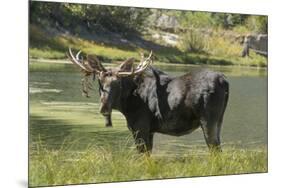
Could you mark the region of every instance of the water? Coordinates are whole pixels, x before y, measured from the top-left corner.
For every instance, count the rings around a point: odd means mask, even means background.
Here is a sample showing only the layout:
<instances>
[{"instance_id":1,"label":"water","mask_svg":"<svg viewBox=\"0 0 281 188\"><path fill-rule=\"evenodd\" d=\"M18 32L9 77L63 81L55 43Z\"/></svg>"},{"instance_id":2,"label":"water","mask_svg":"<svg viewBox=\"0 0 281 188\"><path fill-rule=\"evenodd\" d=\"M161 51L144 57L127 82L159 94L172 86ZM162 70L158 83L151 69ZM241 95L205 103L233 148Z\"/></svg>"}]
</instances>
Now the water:
<instances>
[{"instance_id":1,"label":"water","mask_svg":"<svg viewBox=\"0 0 281 188\"><path fill-rule=\"evenodd\" d=\"M29 136L30 148L34 149L36 145L39 141L47 147L53 149L58 149L62 147L70 147L74 150L82 150L86 148L90 145L103 146L117 148L124 144L133 147L133 142L123 116L118 111L113 111L113 128L105 128L103 117L98 113L99 101L96 81L93 83L94 87L90 94L92 98L86 98L81 96L81 74L72 64L38 64L34 63L30 64L29 85L30 131ZM227 75L230 86L230 96L228 106L224 118L222 133L222 145L238 147L249 147L253 148L267 145L267 72L263 69L215 67L208 67L223 72ZM178 137L156 134L154 140L154 153L159 155L164 154L184 153L191 148L197 147L206 149L206 146L201 129L199 129L188 135ZM190 66L165 66L161 65L160 69L168 72L173 75L179 75L194 68Z\"/></svg>"}]
</instances>

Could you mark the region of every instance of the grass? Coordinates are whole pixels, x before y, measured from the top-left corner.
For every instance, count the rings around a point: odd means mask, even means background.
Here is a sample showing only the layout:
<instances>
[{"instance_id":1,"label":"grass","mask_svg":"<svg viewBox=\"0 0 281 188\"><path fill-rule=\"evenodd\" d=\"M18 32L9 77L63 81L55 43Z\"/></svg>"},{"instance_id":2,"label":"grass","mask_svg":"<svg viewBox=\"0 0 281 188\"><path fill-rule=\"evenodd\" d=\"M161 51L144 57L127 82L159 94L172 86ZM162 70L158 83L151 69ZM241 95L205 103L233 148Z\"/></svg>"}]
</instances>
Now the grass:
<instances>
[{"instance_id":1,"label":"grass","mask_svg":"<svg viewBox=\"0 0 281 188\"><path fill-rule=\"evenodd\" d=\"M230 39L223 35L218 32L218 33L212 35L208 37L202 34L197 34L194 36L190 37L190 34L186 34L182 36L183 39L179 46L183 51L187 51L184 60L184 62L191 64L196 64L217 65L236 65L240 66L263 67L267 67L267 60L265 57L258 55L250 50L250 57L244 58L241 57L241 53L243 48L241 44L237 41ZM190 46L194 46L194 48L202 53L188 53Z\"/></svg>"},{"instance_id":2,"label":"grass","mask_svg":"<svg viewBox=\"0 0 281 188\"><path fill-rule=\"evenodd\" d=\"M150 157L136 153L135 147L130 133L124 124L124 119L120 113L114 112L113 120L114 126L111 128L105 128L103 117L97 113L98 104L85 102L67 102L38 100L40 102L34 102L35 98L31 97L30 118L30 133L29 158L29 186L38 186L108 182L169 178L203 176L263 172L267 172L267 150L265 146L260 146L253 148L235 148L226 143L223 147L223 152L219 155L210 155L205 144L203 145L193 145L182 151L174 150L172 156L168 148L167 152L157 152Z\"/></svg>"},{"instance_id":3,"label":"grass","mask_svg":"<svg viewBox=\"0 0 281 188\"><path fill-rule=\"evenodd\" d=\"M222 153L218 155L210 155L206 145L193 145L183 151L174 150L172 156L169 150L167 152L155 152L149 157L137 153L133 141L132 137L124 124L124 120L120 113L114 112L113 120L114 126L111 128L105 128L102 116L96 113L98 106L93 103L53 102L51 101L47 102L41 101L41 104L35 103L31 104L30 129L31 134L29 149L29 186L38 186L108 182L155 179L187 177L252 173L267 172L267 150L266 146L261 145L257 147L249 148L237 148L230 145L232 144L224 144Z\"/></svg>"},{"instance_id":4,"label":"grass","mask_svg":"<svg viewBox=\"0 0 281 188\"><path fill-rule=\"evenodd\" d=\"M133 148L125 144L121 144L118 148L114 150L110 147L101 147L89 146L84 152L78 152L72 151L69 147L56 150L49 150L40 144L38 144L37 149L30 154L29 183L30 186L60 185L67 184L92 183L139 180L186 177L203 176L252 173L267 172L267 152L265 148L257 150L250 150L230 148L225 148L223 153L216 155L210 155L206 150L203 154L197 150L189 150L185 155L178 157L149 156L137 154Z\"/></svg>"},{"instance_id":5,"label":"grass","mask_svg":"<svg viewBox=\"0 0 281 188\"><path fill-rule=\"evenodd\" d=\"M81 38L68 35L61 35L51 36L46 33L41 29L31 24L30 29L30 46L29 50L31 58L54 59L61 59L66 58L66 54L68 47L72 47L72 48L77 50L81 50L86 53L94 53L104 60L120 60L129 57L134 57L138 58L139 54L133 50L127 49L126 50L119 47L107 46L101 43L96 43L93 41L86 40Z\"/></svg>"},{"instance_id":6,"label":"grass","mask_svg":"<svg viewBox=\"0 0 281 188\"><path fill-rule=\"evenodd\" d=\"M78 72L77 67L76 67L69 62L64 60L38 60L34 59L36 60L31 60L29 66L29 70L32 71L30 72L39 70L42 71L51 71L60 72L77 70ZM267 74L267 69L265 68L247 66L249 67L241 66L229 66L211 65L211 67L210 68L208 65L204 67L208 67L213 70L223 72L225 75L230 76L266 76ZM154 66L164 71L177 71L182 72L186 71L187 72L193 69L199 68L198 67L198 65L188 64L177 64L167 63L157 62L153 62L153 66ZM108 64L104 64L105 67L117 66L116 65Z\"/></svg>"},{"instance_id":7,"label":"grass","mask_svg":"<svg viewBox=\"0 0 281 188\"><path fill-rule=\"evenodd\" d=\"M133 57L138 60L140 59L139 52L149 53L149 50L136 46L114 46L102 43L98 43L75 36L59 34L61 35L50 36L37 26L31 25L30 28L30 43L29 54L30 58L39 59L66 59L65 52L71 47L77 50L81 50L86 53L94 53L104 62L108 62L124 60L129 57ZM252 53L250 58L243 58L239 56L242 50L241 44L233 43L223 38L216 36L217 37L212 37L205 41L206 42L205 49L208 53L197 53L185 52L179 48L175 47L165 47L163 46L153 51L156 57L155 61L166 63L181 64L195 64L218 65L237 65L242 66L267 67L267 59L261 56Z\"/></svg>"},{"instance_id":8,"label":"grass","mask_svg":"<svg viewBox=\"0 0 281 188\"><path fill-rule=\"evenodd\" d=\"M267 65L267 60L265 57L258 55L252 51L250 49L250 57L242 58L241 56L242 48L243 48L238 42L238 41L229 40L225 37L223 37L218 35L214 35L214 36L208 38L206 43L206 51L214 57L219 61L222 61L235 62L236 65L245 66L262 67L266 67Z\"/></svg>"}]
</instances>

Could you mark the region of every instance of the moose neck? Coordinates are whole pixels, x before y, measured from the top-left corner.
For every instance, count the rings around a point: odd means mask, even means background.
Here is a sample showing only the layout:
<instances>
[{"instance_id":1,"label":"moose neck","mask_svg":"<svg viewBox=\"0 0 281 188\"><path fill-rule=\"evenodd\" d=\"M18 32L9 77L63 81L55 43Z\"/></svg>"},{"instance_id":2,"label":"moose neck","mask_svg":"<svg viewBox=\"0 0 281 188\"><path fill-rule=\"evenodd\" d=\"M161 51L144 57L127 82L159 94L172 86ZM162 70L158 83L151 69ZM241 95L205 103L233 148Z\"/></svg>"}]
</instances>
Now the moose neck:
<instances>
[{"instance_id":1,"label":"moose neck","mask_svg":"<svg viewBox=\"0 0 281 188\"><path fill-rule=\"evenodd\" d=\"M125 78L121 78L120 91L120 96L118 102L112 107L117 110L118 110L122 113L125 114L132 110L133 109L130 109L135 107L133 106L136 100L136 96L134 94L135 89L137 88L137 84L134 82L133 78L129 77L123 77Z\"/></svg>"},{"instance_id":2,"label":"moose neck","mask_svg":"<svg viewBox=\"0 0 281 188\"><path fill-rule=\"evenodd\" d=\"M160 119L162 118L160 110L159 94L156 90L161 90L165 88L165 86L172 78L166 74L151 67L144 75L134 78L123 78L121 82L121 95L119 104L117 109L125 115L129 113L135 113L140 110L146 109L152 113Z\"/></svg>"}]
</instances>

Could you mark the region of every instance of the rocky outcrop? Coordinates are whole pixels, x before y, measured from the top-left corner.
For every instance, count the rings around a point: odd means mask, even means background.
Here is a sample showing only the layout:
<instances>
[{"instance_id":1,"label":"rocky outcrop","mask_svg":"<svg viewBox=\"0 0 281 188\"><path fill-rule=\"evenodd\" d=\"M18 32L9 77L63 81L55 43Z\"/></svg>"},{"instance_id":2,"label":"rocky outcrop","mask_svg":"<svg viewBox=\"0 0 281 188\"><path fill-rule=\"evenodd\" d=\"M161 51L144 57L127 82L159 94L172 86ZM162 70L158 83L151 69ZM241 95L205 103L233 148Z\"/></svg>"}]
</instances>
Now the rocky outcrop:
<instances>
[{"instance_id":1,"label":"rocky outcrop","mask_svg":"<svg viewBox=\"0 0 281 188\"><path fill-rule=\"evenodd\" d=\"M155 9L149 17L149 23L150 27L152 27L165 32L169 32L174 33L179 30L180 30L180 24L178 20L175 16L169 15L166 14L161 11Z\"/></svg>"},{"instance_id":2,"label":"rocky outcrop","mask_svg":"<svg viewBox=\"0 0 281 188\"><path fill-rule=\"evenodd\" d=\"M164 14L160 16L156 21L157 25L156 26L163 29L164 30L171 30L179 27L179 24L176 18L172 16L164 15Z\"/></svg>"},{"instance_id":3,"label":"rocky outcrop","mask_svg":"<svg viewBox=\"0 0 281 188\"><path fill-rule=\"evenodd\" d=\"M257 53L262 55L267 56L268 48L268 35L264 34L260 34L256 35L248 35L246 36L244 41L247 41L249 45L250 49L251 49Z\"/></svg>"}]
</instances>

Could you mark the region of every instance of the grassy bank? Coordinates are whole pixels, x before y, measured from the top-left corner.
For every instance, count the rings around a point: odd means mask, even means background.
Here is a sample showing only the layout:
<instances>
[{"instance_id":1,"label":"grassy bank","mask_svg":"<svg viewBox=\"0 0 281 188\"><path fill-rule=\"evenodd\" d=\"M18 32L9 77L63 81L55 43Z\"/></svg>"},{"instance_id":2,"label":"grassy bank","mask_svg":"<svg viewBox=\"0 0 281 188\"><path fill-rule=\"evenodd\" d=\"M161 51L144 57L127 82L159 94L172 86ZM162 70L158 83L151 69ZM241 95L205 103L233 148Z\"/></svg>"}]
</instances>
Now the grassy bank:
<instances>
[{"instance_id":1,"label":"grassy bank","mask_svg":"<svg viewBox=\"0 0 281 188\"><path fill-rule=\"evenodd\" d=\"M261 145L242 148L237 144L232 144L227 142L223 144L223 152L219 155L210 155L202 137L195 139L203 142L191 142L185 147L186 144L180 140L176 142L172 140L168 141L167 144L163 143L167 138L158 137L155 141L155 148L154 152L150 158L137 154L135 148L132 137L125 124L124 117L118 112L114 111L112 117L114 126L111 128L104 127L104 119L98 112L99 105L95 103L83 102L50 101L54 95L57 100L61 97L65 98L66 96L59 93L55 93L51 94L50 86L46 85L42 88L37 88L35 83L32 88L30 116L29 173L29 186L38 186L87 183L154 179L218 175L264 172L267 172L267 150L265 145ZM39 98L34 103L35 97L39 94L45 96L45 101ZM79 95L72 91L71 100L75 100L75 95L80 96L80 91L78 90ZM164 148L170 144L169 150ZM88 100L80 97L79 96L79 100ZM163 146L157 148L161 142ZM95 99L94 95L91 100Z\"/></svg>"},{"instance_id":2,"label":"grassy bank","mask_svg":"<svg viewBox=\"0 0 281 188\"><path fill-rule=\"evenodd\" d=\"M267 172L267 153L266 148L255 150L249 150L229 148L224 148L224 152L218 155L211 155L206 151L202 153L202 151L194 150L187 151L185 155L178 157L173 157L155 156L149 157L137 154L133 148L129 149L120 145L117 151L111 148L91 147L82 152L75 152L68 148L63 147L58 150L49 150L38 143L37 149L30 154L29 182L30 186L58 185L67 184L90 183L137 180L169 178L203 176L234 174L262 172Z\"/></svg>"},{"instance_id":3,"label":"grassy bank","mask_svg":"<svg viewBox=\"0 0 281 188\"><path fill-rule=\"evenodd\" d=\"M140 57L139 52L149 53L150 48L143 48L137 45L121 45L119 46L102 43L98 43L92 40L87 40L76 36L59 34L52 36L36 26L30 25L30 40L29 57L37 59L66 59L66 53L69 46L77 50L81 50L86 53L94 53L104 62L108 62L124 60L130 57L135 57L138 61ZM193 53L185 52L179 48L175 47L170 47L158 45L156 40L154 44L159 46L153 50L156 59L156 61L165 63L182 64L214 65L237 65L242 66L265 67L267 66L267 58L251 53L249 58L243 58L239 56L242 50L241 45L229 41L219 36L215 36L205 41L206 43L206 50L209 53Z\"/></svg>"}]
</instances>

